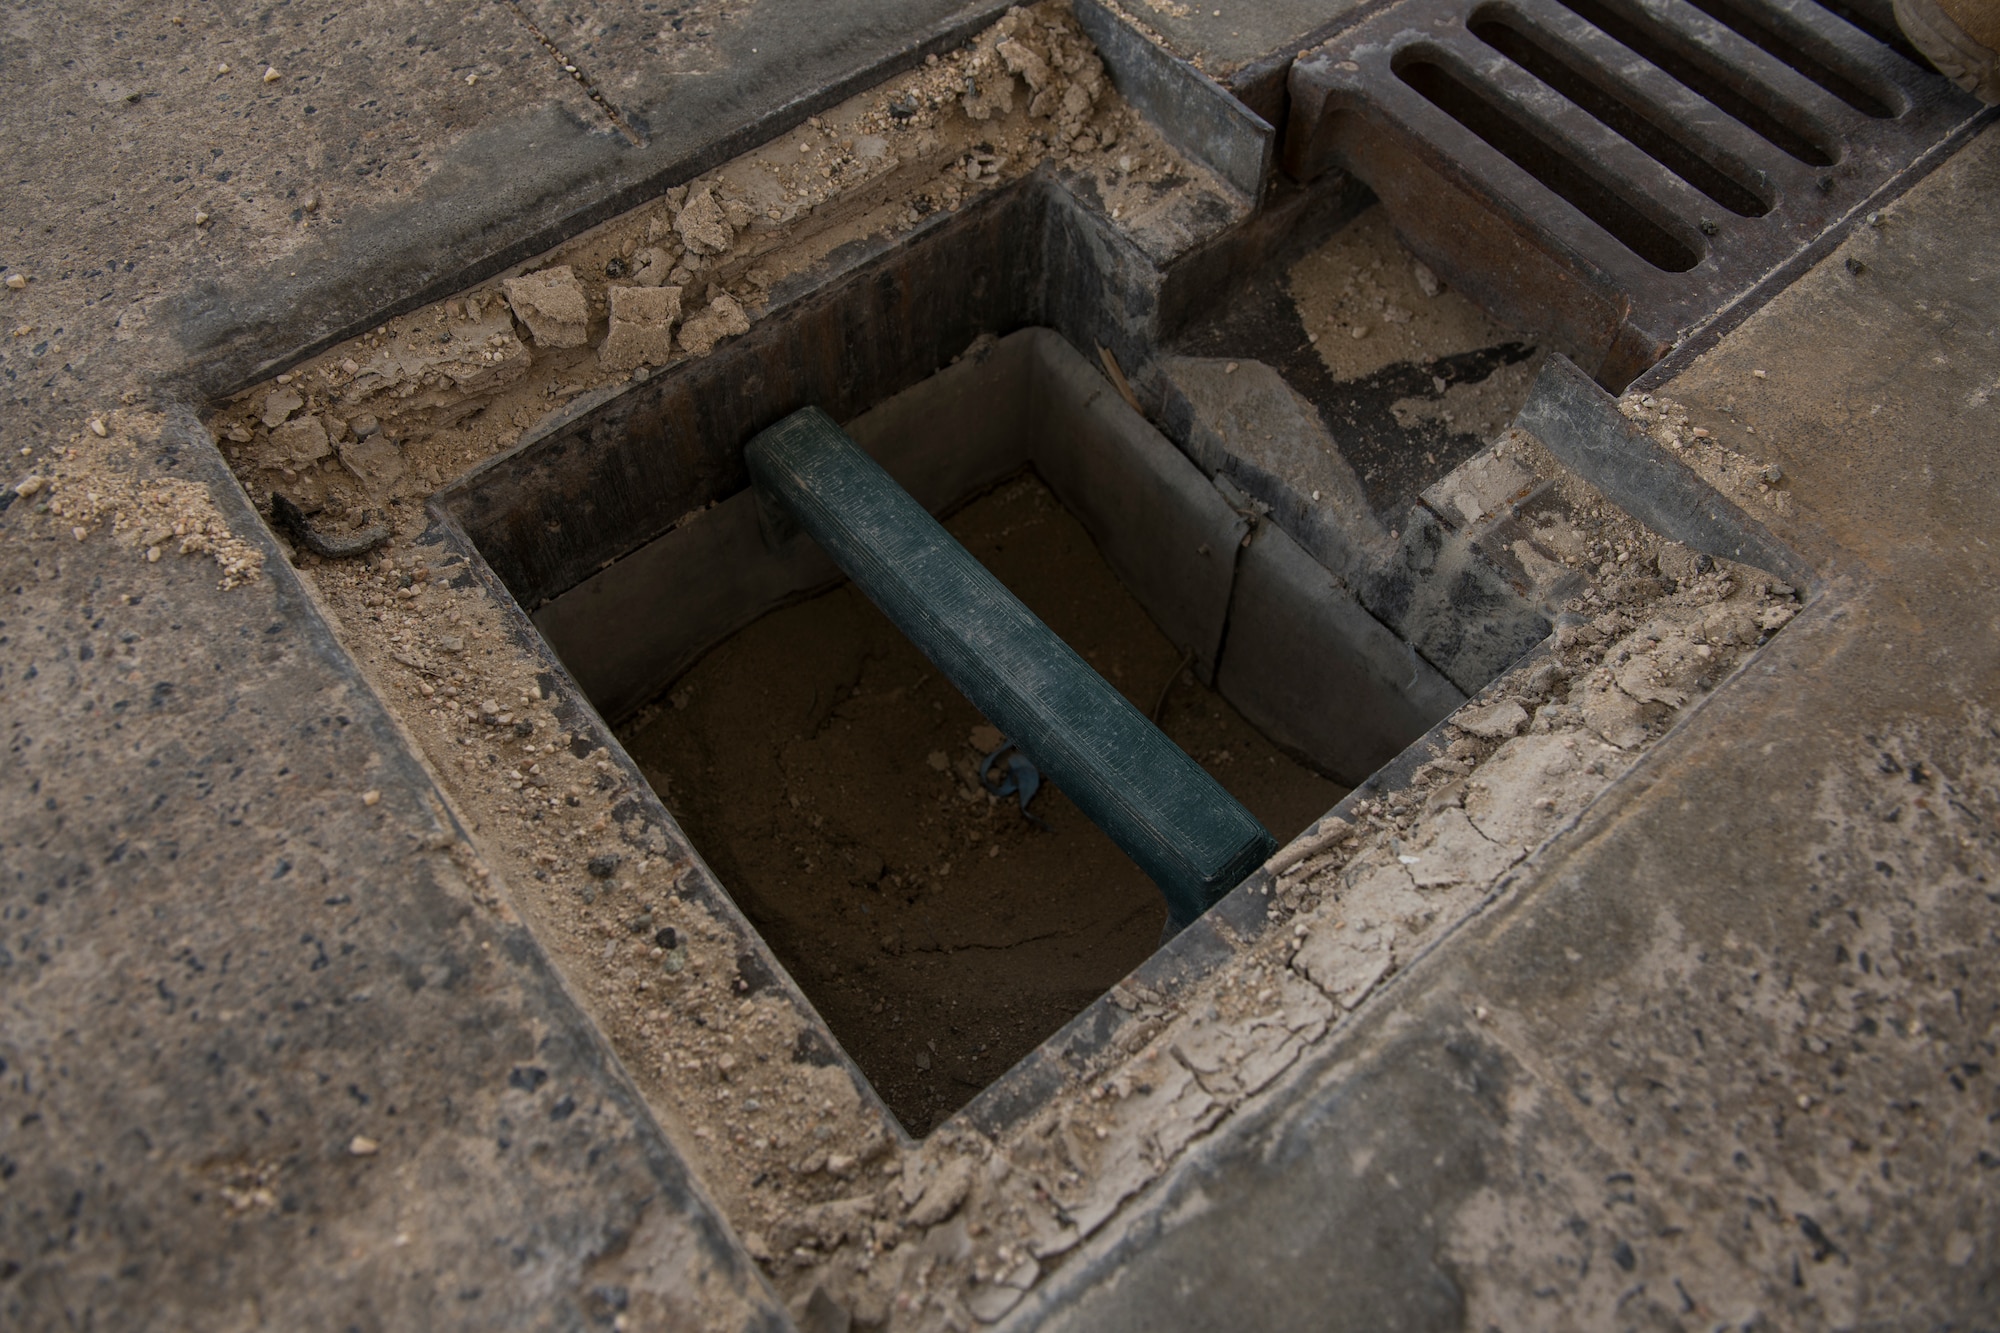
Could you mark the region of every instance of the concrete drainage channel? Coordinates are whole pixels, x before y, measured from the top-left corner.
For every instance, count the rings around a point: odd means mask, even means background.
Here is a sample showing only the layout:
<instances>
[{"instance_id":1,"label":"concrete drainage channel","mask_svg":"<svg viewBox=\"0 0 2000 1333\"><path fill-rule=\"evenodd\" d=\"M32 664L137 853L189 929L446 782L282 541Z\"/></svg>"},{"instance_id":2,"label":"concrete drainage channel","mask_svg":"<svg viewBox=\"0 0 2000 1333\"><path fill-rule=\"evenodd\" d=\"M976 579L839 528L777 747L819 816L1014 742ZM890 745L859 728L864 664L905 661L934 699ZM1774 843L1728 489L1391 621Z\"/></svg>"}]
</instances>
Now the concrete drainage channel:
<instances>
[{"instance_id":1,"label":"concrete drainage channel","mask_svg":"<svg viewBox=\"0 0 2000 1333\"><path fill-rule=\"evenodd\" d=\"M1165 668L1129 678L1128 689L1155 712L1183 669L1276 745L1251 759L1292 774L1308 800L1332 789L1315 772L1352 787L1462 702L1463 694L1393 634L1279 528L1253 525L1258 513L1241 491L1215 485L1124 401L1106 379L1055 332L1031 327L984 346L851 421L849 431L934 512L949 513L1029 469L1081 526L1108 567L1171 647ZM673 698L681 675L741 626L838 581L838 573L809 542L771 552L760 538L753 495L744 490L672 528L534 610L534 622L600 714L620 725L654 700ZM860 842L780 905L778 884L734 884L733 895L787 942L780 959L794 975L838 986L842 973L889 971L906 935L931 936L896 903L902 888L933 899L932 917L978 912L980 894L965 862L1001 844L942 846L926 865L884 864L883 847ZM995 931L973 942L946 927L934 953L1005 951L1001 939L1054 934L1059 951L1088 948L1102 925L1090 905L1102 878L1133 878L1104 857L1097 832L1071 816L1062 831L1076 846L998 891L1021 905L996 913ZM933 802L969 791L963 730L909 751L900 767L930 778L932 790L902 810L872 809L873 819L929 819ZM924 993L941 1005L974 988L989 1005L1018 985L1024 1001L1045 991L1014 969L1035 966L1032 950L979 988L947 966ZM857 1013L840 1035L846 1048L884 1051L871 1076L900 1084L922 1050L888 1050ZM1324 810L1273 794L1267 808L1287 839ZM1006 1043L1016 1058L1070 1018L1085 994ZM893 801L895 766L854 775L870 806ZM482 488L503 483L489 472L440 497L446 513L479 506ZM840 650L832 640L790 642L802 672ZM1075 898L1074 915L1057 908L1040 928L1017 920L1049 896ZM933 1098L915 1092L903 1099L902 1120L929 1128ZM1138 881L1142 941L1158 937L1160 914ZM1138 961L1127 951L1093 972L1102 991ZM815 726L781 727L776 744L802 743ZM832 806L831 792L805 790L789 799ZM847 910L868 913L843 931L833 915ZM626 545L630 535L603 531L607 550ZM917 995L887 1005L898 1020ZM653 442L635 435L622 448L645 451ZM863 894L839 892L859 875ZM1230 767L1222 778L1262 778ZM509 504L539 503L510 492ZM1014 1062L983 1061L997 1073ZM832 941L850 940L846 958Z\"/></svg>"},{"instance_id":2,"label":"concrete drainage channel","mask_svg":"<svg viewBox=\"0 0 2000 1333\"><path fill-rule=\"evenodd\" d=\"M899 231L825 256L712 351L585 396L438 491L373 569L413 601L434 589L478 628L485 665L383 638L387 617L335 618L383 695L402 711L487 858L772 1280L804 1318L906 1327L1031 1317L1060 1291L1043 1278L1203 1134L1280 1082L1338 1020L1439 944L1800 606L1809 577L1750 514L1783 503L1782 480L1727 450L1671 403L1611 396L1561 358L1546 362L1514 428L1408 467L1390 492L1358 475L1331 423L1324 388L1232 348L1221 312L1343 234L1370 198L1330 164L1362 170L1395 212L1401 186L1382 145L1327 136L1303 90L1339 63L1341 39L1294 71L1293 161L1315 183L1233 192L1229 172L1270 159L1272 135L1208 83L1151 55L1112 70L1141 110L1183 99L1203 113L1162 111L1168 137L1194 152L1152 212L1119 218L1088 173L1045 167ZM967 780L982 737L956 722L882 769L845 768L878 821L901 818L880 798L915 775L897 860L860 837L824 835L826 785L788 744L947 709L936 684L870 667L813 676L844 648L806 633L839 582L818 552L763 542L740 451L757 429L813 403L829 411L934 513L963 516L1000 551L1024 524L1080 528L1052 582L1082 582L1095 558L1156 643L1148 670L1118 682L1142 709L1210 729L1204 758L1227 787L1251 777L1285 850L1198 923L1155 952L1160 912L1141 884L1111 887L1086 920L1008 864L1037 839L1061 841L1074 880L1115 879L1080 820L1045 835ZM706 755L687 726L741 660L786 665L815 686L797 727L777 727L771 822L727 828L698 806ZM1556 317L1495 297L1487 305L1582 356L1618 386L1787 257L1778 245L1673 307L1673 332ZM1072 962L1053 985L999 993L981 1014L912 1014L926 999L983 986L980 959L1032 917ZM1420 226L1410 240L1456 287L1491 296L1475 255L1426 249ZM1024 905L977 921L1002 935L939 932L978 899L1017 891ZM1444 360L1418 346L1400 365L1445 395ZM1469 31L1497 51L1483 25L1519 34L1531 20L1488 8ZM1839 218L1831 213L1791 225L1795 250ZM1495 343L1473 359L1488 375L1519 355Z\"/></svg>"}]
</instances>

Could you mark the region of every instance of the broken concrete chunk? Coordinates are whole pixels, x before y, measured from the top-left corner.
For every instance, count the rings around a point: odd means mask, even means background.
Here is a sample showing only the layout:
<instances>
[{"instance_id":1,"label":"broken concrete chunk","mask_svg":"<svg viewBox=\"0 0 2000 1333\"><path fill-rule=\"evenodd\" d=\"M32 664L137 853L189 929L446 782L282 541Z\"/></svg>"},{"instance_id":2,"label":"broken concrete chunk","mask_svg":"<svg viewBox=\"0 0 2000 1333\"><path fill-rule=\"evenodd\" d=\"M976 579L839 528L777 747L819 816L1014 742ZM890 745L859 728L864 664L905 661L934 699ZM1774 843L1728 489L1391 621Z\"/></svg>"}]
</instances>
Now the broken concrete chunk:
<instances>
[{"instance_id":1,"label":"broken concrete chunk","mask_svg":"<svg viewBox=\"0 0 2000 1333\"><path fill-rule=\"evenodd\" d=\"M1355 1008L1394 965L1395 929L1363 922L1347 923L1323 922L1305 939L1292 960L1292 965L1348 1010Z\"/></svg>"},{"instance_id":2,"label":"broken concrete chunk","mask_svg":"<svg viewBox=\"0 0 2000 1333\"><path fill-rule=\"evenodd\" d=\"M717 255L728 251L734 243L734 235L723 207L715 199L712 186L704 185L691 191L685 204L675 216L674 227L689 250L699 255Z\"/></svg>"},{"instance_id":3,"label":"broken concrete chunk","mask_svg":"<svg viewBox=\"0 0 2000 1333\"><path fill-rule=\"evenodd\" d=\"M1011 1311L1022 1298L1024 1293L1019 1289L1004 1285L982 1285L974 1289L966 1299L966 1309L981 1323L995 1323Z\"/></svg>"},{"instance_id":4,"label":"broken concrete chunk","mask_svg":"<svg viewBox=\"0 0 2000 1333\"><path fill-rule=\"evenodd\" d=\"M633 280L639 287L659 287L665 284L673 267L673 260L666 250L656 247L648 247L638 251L632 258Z\"/></svg>"},{"instance_id":5,"label":"broken concrete chunk","mask_svg":"<svg viewBox=\"0 0 2000 1333\"><path fill-rule=\"evenodd\" d=\"M361 365L341 395L342 403L351 407L370 402L374 409L354 416L350 425L358 437L373 434L381 427L378 414L396 416L422 411L440 425L438 418L467 410L477 395L501 388L526 374L533 357L517 335L507 304L496 298L487 304L468 300L469 311L440 325L419 326L391 340Z\"/></svg>"},{"instance_id":6,"label":"broken concrete chunk","mask_svg":"<svg viewBox=\"0 0 2000 1333\"><path fill-rule=\"evenodd\" d=\"M1669 542L1662 545L1655 558L1656 567L1662 575L1680 583L1690 582L1708 567L1712 567L1712 560L1679 543Z\"/></svg>"},{"instance_id":7,"label":"broken concrete chunk","mask_svg":"<svg viewBox=\"0 0 2000 1333\"><path fill-rule=\"evenodd\" d=\"M1509 699L1482 706L1469 706L1460 710L1452 719L1453 725L1473 736L1485 739L1502 740L1518 735L1528 724L1529 716L1521 704L1514 700Z\"/></svg>"},{"instance_id":8,"label":"broken concrete chunk","mask_svg":"<svg viewBox=\"0 0 2000 1333\"><path fill-rule=\"evenodd\" d=\"M272 429L265 461L267 466L298 468L328 456L332 448L325 426L317 416L307 415L283 423Z\"/></svg>"},{"instance_id":9,"label":"broken concrete chunk","mask_svg":"<svg viewBox=\"0 0 2000 1333\"><path fill-rule=\"evenodd\" d=\"M681 287L612 287L609 292L609 332L599 351L599 362L608 369L631 370L641 365L663 365L673 357L673 329L680 316Z\"/></svg>"},{"instance_id":10,"label":"broken concrete chunk","mask_svg":"<svg viewBox=\"0 0 2000 1333\"><path fill-rule=\"evenodd\" d=\"M1467 460L1424 493L1425 502L1459 525L1472 523L1499 510L1531 488L1535 481L1534 475L1515 461L1489 449Z\"/></svg>"},{"instance_id":11,"label":"broken concrete chunk","mask_svg":"<svg viewBox=\"0 0 2000 1333\"><path fill-rule=\"evenodd\" d=\"M305 400L297 391L282 387L271 391L265 398L261 413L261 420L266 427L275 429L303 406Z\"/></svg>"},{"instance_id":12,"label":"broken concrete chunk","mask_svg":"<svg viewBox=\"0 0 2000 1333\"><path fill-rule=\"evenodd\" d=\"M507 281L503 284L512 313L527 326L537 345L552 348L584 346L588 335L588 307L583 288L570 266L561 265Z\"/></svg>"},{"instance_id":13,"label":"broken concrete chunk","mask_svg":"<svg viewBox=\"0 0 2000 1333\"><path fill-rule=\"evenodd\" d=\"M341 445L338 450L341 461L371 495L379 501L387 498L406 472L406 465L400 447L377 434L364 439Z\"/></svg>"},{"instance_id":14,"label":"broken concrete chunk","mask_svg":"<svg viewBox=\"0 0 2000 1333\"><path fill-rule=\"evenodd\" d=\"M1607 656L1611 661L1628 654L1627 660L1614 671L1619 686L1636 701L1660 703L1679 709L1706 686L1707 678L1715 669L1715 659L1689 636L1656 621L1619 643Z\"/></svg>"},{"instance_id":15,"label":"broken concrete chunk","mask_svg":"<svg viewBox=\"0 0 2000 1333\"><path fill-rule=\"evenodd\" d=\"M680 345L692 356L705 356L725 337L740 335L749 331L750 323L740 304L733 297L723 294L715 297L706 310L686 321L682 326L679 337Z\"/></svg>"},{"instance_id":16,"label":"broken concrete chunk","mask_svg":"<svg viewBox=\"0 0 2000 1333\"><path fill-rule=\"evenodd\" d=\"M1016 40L1010 39L998 43L995 50L1011 73L1021 75L1027 82L1031 90L1038 92L1049 84L1050 72L1047 62L1031 48Z\"/></svg>"},{"instance_id":17,"label":"broken concrete chunk","mask_svg":"<svg viewBox=\"0 0 2000 1333\"><path fill-rule=\"evenodd\" d=\"M907 1216L907 1222L918 1227L928 1227L945 1220L965 1201L973 1180L973 1161L966 1157L956 1157L943 1164L931 1178Z\"/></svg>"},{"instance_id":18,"label":"broken concrete chunk","mask_svg":"<svg viewBox=\"0 0 2000 1333\"><path fill-rule=\"evenodd\" d=\"M1432 823L1428 840L1415 851L1408 869L1419 889L1443 888L1463 884L1483 889L1525 854L1525 847L1502 845L1487 838L1474 826L1462 809L1447 808Z\"/></svg>"},{"instance_id":19,"label":"broken concrete chunk","mask_svg":"<svg viewBox=\"0 0 2000 1333\"><path fill-rule=\"evenodd\" d=\"M1495 842L1527 849L1537 846L1579 812L1631 761L1590 739L1587 733L1528 735L1507 742L1473 775L1463 809L1479 832Z\"/></svg>"},{"instance_id":20,"label":"broken concrete chunk","mask_svg":"<svg viewBox=\"0 0 2000 1333\"><path fill-rule=\"evenodd\" d=\"M1634 748L1646 739L1647 729L1643 706L1620 688L1607 671L1593 676L1585 685L1581 706L1585 725L1605 741L1622 750Z\"/></svg>"}]
</instances>

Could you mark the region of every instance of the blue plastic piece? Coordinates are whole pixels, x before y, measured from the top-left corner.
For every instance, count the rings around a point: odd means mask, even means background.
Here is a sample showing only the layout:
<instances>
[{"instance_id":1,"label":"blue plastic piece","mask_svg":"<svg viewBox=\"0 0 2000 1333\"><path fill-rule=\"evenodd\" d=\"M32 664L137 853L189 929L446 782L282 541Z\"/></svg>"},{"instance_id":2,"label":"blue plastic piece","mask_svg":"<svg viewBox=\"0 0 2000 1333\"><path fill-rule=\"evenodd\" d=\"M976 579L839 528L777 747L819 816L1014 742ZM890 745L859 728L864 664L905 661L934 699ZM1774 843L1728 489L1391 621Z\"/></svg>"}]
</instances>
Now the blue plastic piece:
<instances>
[{"instance_id":1,"label":"blue plastic piece","mask_svg":"<svg viewBox=\"0 0 2000 1333\"><path fill-rule=\"evenodd\" d=\"M979 779L982 786L997 797L1016 795L1023 818L1047 831L1049 826L1029 810L1030 803L1039 790L1041 777L1033 762L1009 740L982 759L979 769ZM996 781L991 778L990 772L1002 755L1009 755L1005 776Z\"/></svg>"},{"instance_id":2,"label":"blue plastic piece","mask_svg":"<svg viewBox=\"0 0 2000 1333\"><path fill-rule=\"evenodd\" d=\"M1258 867L1275 849L1275 841L1256 819L1015 597L821 410L808 407L754 438L745 457L771 529L802 528L945 676L1153 880L1166 898L1174 925L1185 926Z\"/></svg>"}]
</instances>

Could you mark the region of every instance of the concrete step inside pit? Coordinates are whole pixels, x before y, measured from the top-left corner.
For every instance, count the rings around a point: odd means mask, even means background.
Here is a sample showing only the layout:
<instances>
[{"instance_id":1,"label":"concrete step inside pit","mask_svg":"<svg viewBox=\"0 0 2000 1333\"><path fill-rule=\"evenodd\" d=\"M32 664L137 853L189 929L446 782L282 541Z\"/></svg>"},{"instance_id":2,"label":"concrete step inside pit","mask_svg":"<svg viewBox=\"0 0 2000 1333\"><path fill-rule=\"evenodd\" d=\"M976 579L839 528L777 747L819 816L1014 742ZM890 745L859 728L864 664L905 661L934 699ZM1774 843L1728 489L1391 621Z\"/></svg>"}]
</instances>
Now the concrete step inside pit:
<instances>
[{"instance_id":1,"label":"concrete step inside pit","mask_svg":"<svg viewBox=\"0 0 2000 1333\"><path fill-rule=\"evenodd\" d=\"M446 17L387 3L345 17L23 9L6 220L0 688L10 726L0 853L0 1317L10 1327L1155 1328L1966 1325L1993 1308L1995 739L1991 595L1997 158L1990 117L1915 59L1883 7L1744 0L1694 6L1033 6L871 0L830 13L696 4L675 18L521 5ZM984 721L901 658L832 569L764 548L741 451L760 429L818 402L1053 625L1283 840L1270 862L1162 947L1159 896L1046 785L1029 804L1051 835L968 783ZM978 971L1018 946L1049 954L1032 1006ZM1636 216L1698 259L1672 274L1620 239ZM846 912L826 935L764 882Z\"/></svg>"}]
</instances>

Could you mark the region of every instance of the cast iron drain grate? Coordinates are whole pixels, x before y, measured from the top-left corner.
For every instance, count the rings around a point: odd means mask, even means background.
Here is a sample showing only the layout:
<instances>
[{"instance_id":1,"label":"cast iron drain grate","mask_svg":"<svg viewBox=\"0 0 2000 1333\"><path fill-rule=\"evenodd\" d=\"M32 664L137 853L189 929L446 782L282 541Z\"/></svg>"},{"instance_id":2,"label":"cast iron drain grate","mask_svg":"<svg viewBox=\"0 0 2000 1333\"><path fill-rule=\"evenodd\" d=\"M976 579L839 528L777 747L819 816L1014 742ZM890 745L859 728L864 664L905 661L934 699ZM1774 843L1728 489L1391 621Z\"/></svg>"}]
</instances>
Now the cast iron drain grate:
<instances>
[{"instance_id":1,"label":"cast iron drain grate","mask_svg":"<svg viewBox=\"0 0 2000 1333\"><path fill-rule=\"evenodd\" d=\"M1294 64L1287 170L1306 180L1337 164L1354 172L1380 195L1408 244L1437 270L1505 323L1552 336L1597 359L1597 379L1618 390L1694 328L1854 211L1885 183L1979 112L1978 102L1905 54L1876 23L1865 29L1813 0L1403 0L1315 49Z\"/></svg>"}]
</instances>

